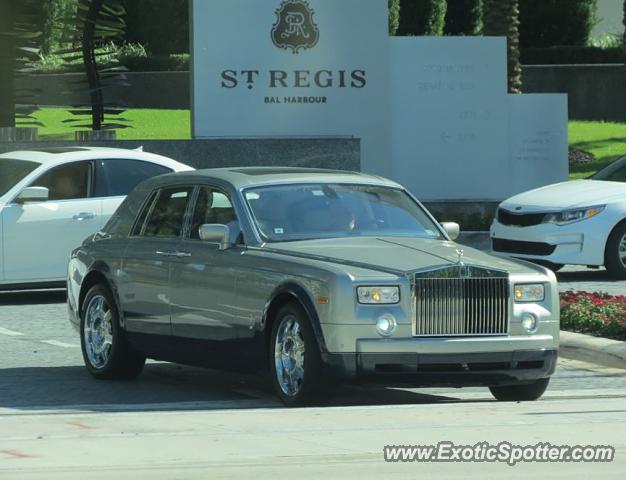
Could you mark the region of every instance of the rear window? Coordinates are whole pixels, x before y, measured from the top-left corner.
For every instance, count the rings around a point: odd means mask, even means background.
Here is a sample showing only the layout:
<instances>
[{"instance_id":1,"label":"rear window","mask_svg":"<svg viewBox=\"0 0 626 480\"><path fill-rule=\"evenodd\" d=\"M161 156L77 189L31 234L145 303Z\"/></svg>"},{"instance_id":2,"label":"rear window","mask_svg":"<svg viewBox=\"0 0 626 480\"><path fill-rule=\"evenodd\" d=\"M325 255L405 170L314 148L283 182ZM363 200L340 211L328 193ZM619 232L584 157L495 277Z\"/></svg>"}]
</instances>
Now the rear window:
<instances>
[{"instance_id":1,"label":"rear window","mask_svg":"<svg viewBox=\"0 0 626 480\"><path fill-rule=\"evenodd\" d=\"M37 168L41 165L36 162L12 159L2 158L0 161L0 196L5 195L9 190Z\"/></svg>"}]
</instances>

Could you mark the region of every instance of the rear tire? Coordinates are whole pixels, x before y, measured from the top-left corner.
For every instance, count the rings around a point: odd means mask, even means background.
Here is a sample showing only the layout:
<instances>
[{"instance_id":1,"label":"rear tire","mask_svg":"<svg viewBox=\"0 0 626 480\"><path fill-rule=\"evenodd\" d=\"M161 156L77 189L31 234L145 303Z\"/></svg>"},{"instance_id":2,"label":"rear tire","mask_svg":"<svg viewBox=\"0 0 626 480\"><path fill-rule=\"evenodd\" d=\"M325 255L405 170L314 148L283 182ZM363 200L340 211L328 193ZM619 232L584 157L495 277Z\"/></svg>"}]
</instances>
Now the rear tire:
<instances>
[{"instance_id":1,"label":"rear tire","mask_svg":"<svg viewBox=\"0 0 626 480\"><path fill-rule=\"evenodd\" d=\"M495 398L500 401L534 401L540 398L547 389L550 378L544 378L536 381L532 383L516 385L498 386L490 387L490 391Z\"/></svg>"},{"instance_id":2,"label":"rear tire","mask_svg":"<svg viewBox=\"0 0 626 480\"><path fill-rule=\"evenodd\" d=\"M98 379L119 380L128 380L136 378L141 372L144 366L146 358L131 349L124 336L124 332L119 323L119 314L116 303L108 287L102 284L97 284L89 290L82 305L80 326L81 338L81 347L85 365L90 374Z\"/></svg>"},{"instance_id":3,"label":"rear tire","mask_svg":"<svg viewBox=\"0 0 626 480\"><path fill-rule=\"evenodd\" d=\"M608 238L605 250L605 267L611 277L622 280L626 278L626 222L623 223L615 228Z\"/></svg>"},{"instance_id":4,"label":"rear tire","mask_svg":"<svg viewBox=\"0 0 626 480\"><path fill-rule=\"evenodd\" d=\"M281 308L273 322L270 340L270 367L273 385L278 396L286 406L293 407L317 404L327 398L328 382L323 376L323 368L318 344L308 316L298 304L290 303Z\"/></svg>"}]
</instances>

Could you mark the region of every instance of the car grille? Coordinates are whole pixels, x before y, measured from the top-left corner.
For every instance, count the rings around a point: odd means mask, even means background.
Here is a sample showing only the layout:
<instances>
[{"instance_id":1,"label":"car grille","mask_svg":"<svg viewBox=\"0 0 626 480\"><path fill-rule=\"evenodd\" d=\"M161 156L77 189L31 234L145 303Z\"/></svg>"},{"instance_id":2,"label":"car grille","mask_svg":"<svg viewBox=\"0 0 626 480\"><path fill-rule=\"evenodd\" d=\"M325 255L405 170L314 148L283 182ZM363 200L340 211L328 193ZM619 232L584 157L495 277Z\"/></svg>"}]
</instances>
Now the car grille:
<instances>
[{"instance_id":1,"label":"car grille","mask_svg":"<svg viewBox=\"0 0 626 480\"><path fill-rule=\"evenodd\" d=\"M492 240L492 247L495 252L544 256L550 255L555 252L556 246L547 243L533 242L517 241L494 238Z\"/></svg>"},{"instance_id":2,"label":"car grille","mask_svg":"<svg viewBox=\"0 0 626 480\"><path fill-rule=\"evenodd\" d=\"M509 283L508 278L415 278L416 312L414 336L463 336L504 335L508 333L509 301Z\"/></svg>"},{"instance_id":3,"label":"car grille","mask_svg":"<svg viewBox=\"0 0 626 480\"><path fill-rule=\"evenodd\" d=\"M542 223L547 213L519 214L513 213L501 208L500 207L497 214L498 222L503 225L525 227L538 225Z\"/></svg>"}]
</instances>

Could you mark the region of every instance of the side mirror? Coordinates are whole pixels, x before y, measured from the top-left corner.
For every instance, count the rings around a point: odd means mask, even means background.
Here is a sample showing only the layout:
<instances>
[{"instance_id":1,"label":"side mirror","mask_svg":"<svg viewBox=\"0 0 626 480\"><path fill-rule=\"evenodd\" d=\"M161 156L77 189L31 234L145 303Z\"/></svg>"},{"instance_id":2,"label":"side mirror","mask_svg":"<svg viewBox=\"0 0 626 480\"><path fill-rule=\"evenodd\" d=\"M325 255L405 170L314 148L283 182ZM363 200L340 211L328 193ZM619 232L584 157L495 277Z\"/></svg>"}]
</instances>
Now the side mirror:
<instances>
[{"instance_id":1,"label":"side mirror","mask_svg":"<svg viewBox=\"0 0 626 480\"><path fill-rule=\"evenodd\" d=\"M460 234L460 226L458 223L450 222L443 222L445 223L441 223L441 225L446 232L450 238L453 241L459 238Z\"/></svg>"},{"instance_id":2,"label":"side mirror","mask_svg":"<svg viewBox=\"0 0 626 480\"><path fill-rule=\"evenodd\" d=\"M35 187L28 187L21 191L19 195L16 197L15 202L21 204L29 202L43 202L49 200L49 189L45 187Z\"/></svg>"},{"instance_id":3,"label":"side mirror","mask_svg":"<svg viewBox=\"0 0 626 480\"><path fill-rule=\"evenodd\" d=\"M219 244L219 250L225 250L231 247L230 239L230 230L226 225L216 224L204 224L199 227L199 236L202 241L205 241Z\"/></svg>"}]
</instances>

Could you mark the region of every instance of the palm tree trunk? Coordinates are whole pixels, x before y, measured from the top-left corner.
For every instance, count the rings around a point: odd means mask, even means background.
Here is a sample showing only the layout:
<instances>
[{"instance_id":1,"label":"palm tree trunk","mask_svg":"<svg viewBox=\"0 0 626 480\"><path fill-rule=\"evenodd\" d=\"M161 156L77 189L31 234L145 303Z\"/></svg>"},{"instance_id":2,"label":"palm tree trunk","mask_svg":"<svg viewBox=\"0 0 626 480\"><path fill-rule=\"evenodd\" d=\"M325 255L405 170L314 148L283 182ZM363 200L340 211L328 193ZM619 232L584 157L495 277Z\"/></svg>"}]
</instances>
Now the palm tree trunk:
<instances>
[{"instance_id":1,"label":"palm tree trunk","mask_svg":"<svg viewBox=\"0 0 626 480\"><path fill-rule=\"evenodd\" d=\"M493 36L503 36L507 38L508 61L508 88L510 93L521 93L522 83L522 75L520 61L519 34L519 0L484 0L484 35Z\"/></svg>"},{"instance_id":2,"label":"palm tree trunk","mask_svg":"<svg viewBox=\"0 0 626 480\"><path fill-rule=\"evenodd\" d=\"M91 0L83 29L82 46L83 59L89 86L92 110L92 130L101 130L104 119L104 103L101 83L95 55L95 33L99 16L103 5L104 0Z\"/></svg>"},{"instance_id":3,"label":"palm tree trunk","mask_svg":"<svg viewBox=\"0 0 626 480\"><path fill-rule=\"evenodd\" d=\"M15 87L14 78L16 57L14 21L15 21L15 0L0 0L0 127L15 127Z\"/></svg>"}]
</instances>

